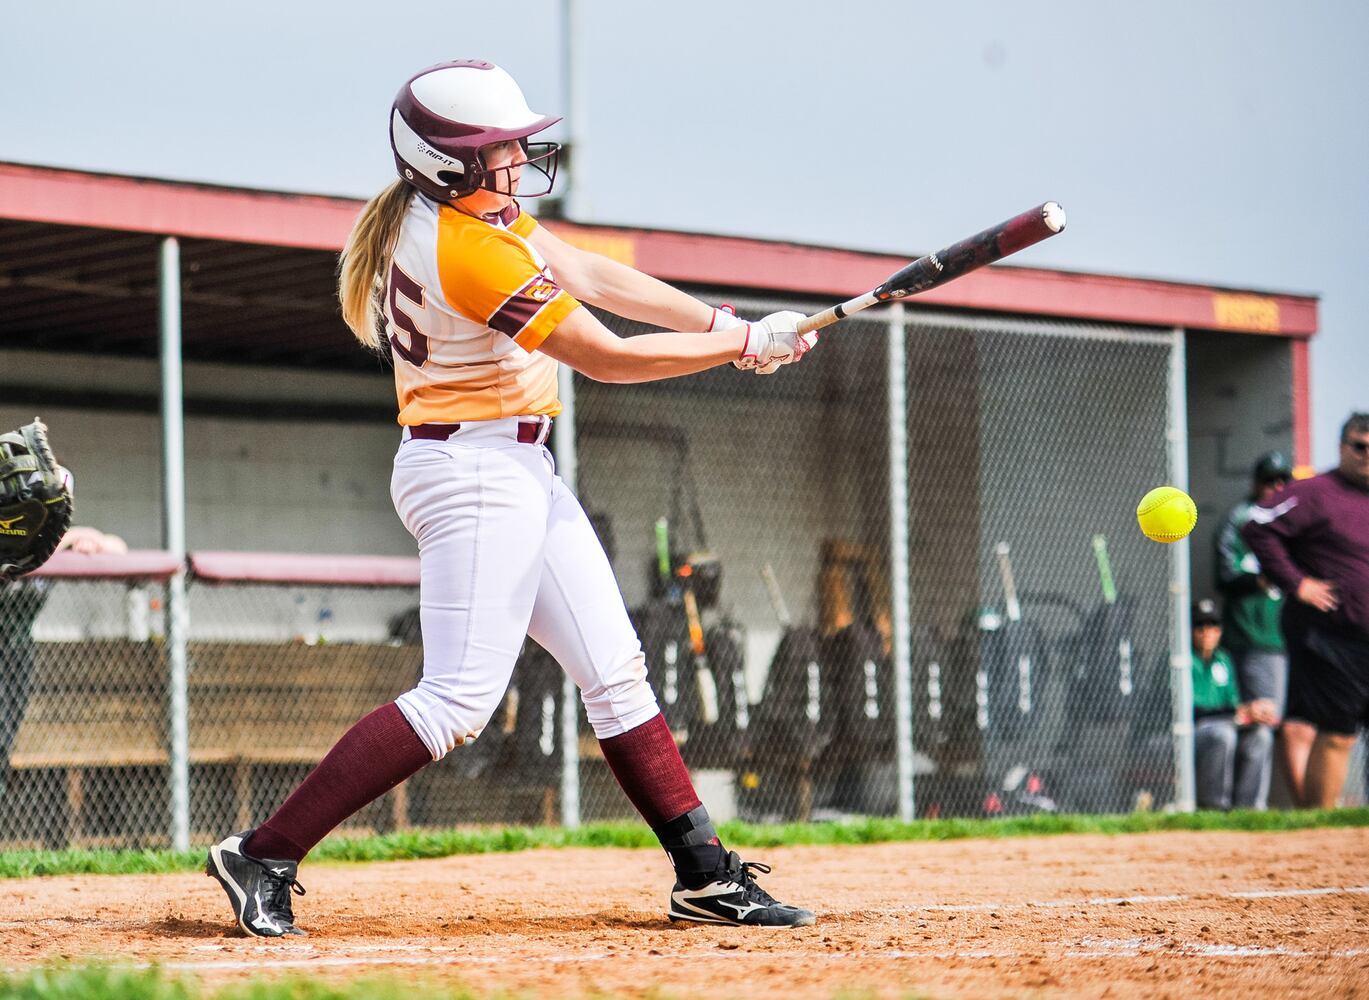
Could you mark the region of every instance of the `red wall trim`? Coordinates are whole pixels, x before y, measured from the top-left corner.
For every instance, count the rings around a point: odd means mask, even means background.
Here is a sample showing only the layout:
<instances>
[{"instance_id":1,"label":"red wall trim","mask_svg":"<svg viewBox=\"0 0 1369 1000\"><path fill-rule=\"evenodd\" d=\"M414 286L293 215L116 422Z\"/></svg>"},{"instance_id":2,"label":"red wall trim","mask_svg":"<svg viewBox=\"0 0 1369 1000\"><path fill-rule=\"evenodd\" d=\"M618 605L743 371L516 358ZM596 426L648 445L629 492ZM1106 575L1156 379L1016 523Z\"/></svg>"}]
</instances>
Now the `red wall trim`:
<instances>
[{"instance_id":1,"label":"red wall trim","mask_svg":"<svg viewBox=\"0 0 1369 1000\"><path fill-rule=\"evenodd\" d=\"M1292 355L1293 443L1295 468L1311 472L1313 467L1311 432L1310 379L1309 343L1305 340L1295 340L1291 345Z\"/></svg>"},{"instance_id":2,"label":"red wall trim","mask_svg":"<svg viewBox=\"0 0 1369 1000\"><path fill-rule=\"evenodd\" d=\"M189 557L191 571L198 579L215 582L245 582L308 585L344 585L390 587L419 586L419 563L417 558L405 557L237 552L192 552Z\"/></svg>"},{"instance_id":3,"label":"red wall trim","mask_svg":"<svg viewBox=\"0 0 1369 1000\"><path fill-rule=\"evenodd\" d=\"M121 579L143 579L166 580L176 573L181 564L172 554L158 550L135 550L125 553L83 554L68 550L58 553L31 575L38 577L51 578Z\"/></svg>"},{"instance_id":4,"label":"red wall trim","mask_svg":"<svg viewBox=\"0 0 1369 1000\"><path fill-rule=\"evenodd\" d=\"M349 199L252 191L0 163L0 218L326 250L340 249L363 202ZM1318 331L1318 303L1316 297L1248 292L1179 283L998 265L912 299L915 304L1170 327L1178 326L1308 337ZM668 281L797 293L838 300L866 291L907 262L907 258L748 239L551 222L549 227L571 242L598 250Z\"/></svg>"},{"instance_id":5,"label":"red wall trim","mask_svg":"<svg viewBox=\"0 0 1369 1000\"><path fill-rule=\"evenodd\" d=\"M337 250L343 245L362 203L344 199L227 189L117 176L97 175L0 163L0 218L282 246Z\"/></svg>"}]
</instances>

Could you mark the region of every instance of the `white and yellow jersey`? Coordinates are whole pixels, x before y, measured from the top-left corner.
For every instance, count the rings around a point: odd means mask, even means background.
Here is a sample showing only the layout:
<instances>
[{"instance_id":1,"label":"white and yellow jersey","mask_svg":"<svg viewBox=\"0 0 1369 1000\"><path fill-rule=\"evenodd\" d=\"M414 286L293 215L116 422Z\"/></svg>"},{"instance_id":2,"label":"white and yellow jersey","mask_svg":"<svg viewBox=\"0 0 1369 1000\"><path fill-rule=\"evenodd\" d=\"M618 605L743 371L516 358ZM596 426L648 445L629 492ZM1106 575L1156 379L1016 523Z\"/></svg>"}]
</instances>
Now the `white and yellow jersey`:
<instances>
[{"instance_id":1,"label":"white and yellow jersey","mask_svg":"<svg viewBox=\"0 0 1369 1000\"><path fill-rule=\"evenodd\" d=\"M546 263L528 239L538 223L513 205L495 221L476 218L416 193L405 216L386 278L383 311L385 334L392 351L401 425L448 424L523 415L555 416L561 411L557 391L557 362L536 350L560 321L580 304L557 284Z\"/></svg>"}]
</instances>

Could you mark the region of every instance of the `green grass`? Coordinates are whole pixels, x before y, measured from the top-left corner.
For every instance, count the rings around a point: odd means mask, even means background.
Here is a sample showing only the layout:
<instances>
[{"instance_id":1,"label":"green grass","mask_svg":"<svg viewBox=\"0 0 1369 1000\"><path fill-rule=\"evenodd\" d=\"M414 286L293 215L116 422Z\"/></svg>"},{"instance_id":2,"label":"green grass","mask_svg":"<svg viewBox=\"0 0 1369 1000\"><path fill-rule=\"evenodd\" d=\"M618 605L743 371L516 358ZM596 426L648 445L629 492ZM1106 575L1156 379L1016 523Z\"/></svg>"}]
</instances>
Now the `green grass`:
<instances>
[{"instance_id":1,"label":"green grass","mask_svg":"<svg viewBox=\"0 0 1369 1000\"><path fill-rule=\"evenodd\" d=\"M730 846L760 848L791 845L837 845L1072 834L1122 834L1164 831L1235 831L1274 832L1326 827L1369 827L1369 807L1325 811L1197 813L1188 814L1136 813L1112 816L1042 815L988 819L901 820L873 818L841 823L799 823L763 826L732 822L721 825L722 839ZM456 855L511 852L537 848L588 847L656 847L656 839L642 823L592 824L573 830L557 827L511 827L410 831L367 837L332 836L310 854L310 862L364 862L434 858ZM77 874L141 874L191 871L204 865L204 849L183 852L164 850L116 851L109 850L19 851L0 853L0 878Z\"/></svg>"},{"instance_id":2,"label":"green grass","mask_svg":"<svg viewBox=\"0 0 1369 1000\"><path fill-rule=\"evenodd\" d=\"M0 1000L413 1000L416 994L414 981L397 978L366 978L340 986L297 977L265 981L253 981L227 986L211 992L204 991L193 978L172 977L156 969L135 970L101 966L71 966L57 965L10 977L0 974ZM425 982L417 995L426 1000L474 1000L475 994Z\"/></svg>"},{"instance_id":3,"label":"green grass","mask_svg":"<svg viewBox=\"0 0 1369 1000\"><path fill-rule=\"evenodd\" d=\"M249 981L207 991L193 977L173 977L157 969L130 970L100 965L54 965L10 977L0 972L0 1000L416 1000L517 1000L519 995L502 992L477 994L427 979L415 980L411 977L368 977L342 984L330 984L300 977ZM833 1000L867 1000L875 995L867 991L843 989L833 995ZM669 994L651 990L646 993L646 1000L668 1000ZM593 994L603 1000L612 1000L612 994Z\"/></svg>"}]
</instances>

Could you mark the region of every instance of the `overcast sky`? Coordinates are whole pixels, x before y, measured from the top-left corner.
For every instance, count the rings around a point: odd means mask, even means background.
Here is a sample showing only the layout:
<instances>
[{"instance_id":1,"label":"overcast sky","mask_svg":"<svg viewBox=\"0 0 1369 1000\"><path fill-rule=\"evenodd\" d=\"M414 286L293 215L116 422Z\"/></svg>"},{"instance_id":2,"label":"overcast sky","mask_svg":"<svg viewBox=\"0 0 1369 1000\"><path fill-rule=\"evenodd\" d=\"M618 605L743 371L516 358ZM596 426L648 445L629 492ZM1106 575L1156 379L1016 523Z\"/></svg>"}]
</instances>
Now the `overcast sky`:
<instances>
[{"instance_id":1,"label":"overcast sky","mask_svg":"<svg viewBox=\"0 0 1369 1000\"><path fill-rule=\"evenodd\" d=\"M1361 242L1369 228L1369 5L1357 0L1206 2L1198 0L925 3L860 0L818 4L773 0L695 0L691 4L579 0L586 221L767 237L901 253L926 251L1050 197L1066 205L1068 235L1032 249L1023 263L1322 295L1322 330L1313 348L1314 453L1320 467L1335 461L1335 430L1351 408L1369 411L1369 285L1362 277ZM74 0L59 4L7 3L0 35L0 160L286 190L368 197L392 176L385 121L394 92L416 68L450 58L487 57L511 70L538 111L565 113L559 0L375 3L352 0L241 0L233 4Z\"/></svg>"}]
</instances>

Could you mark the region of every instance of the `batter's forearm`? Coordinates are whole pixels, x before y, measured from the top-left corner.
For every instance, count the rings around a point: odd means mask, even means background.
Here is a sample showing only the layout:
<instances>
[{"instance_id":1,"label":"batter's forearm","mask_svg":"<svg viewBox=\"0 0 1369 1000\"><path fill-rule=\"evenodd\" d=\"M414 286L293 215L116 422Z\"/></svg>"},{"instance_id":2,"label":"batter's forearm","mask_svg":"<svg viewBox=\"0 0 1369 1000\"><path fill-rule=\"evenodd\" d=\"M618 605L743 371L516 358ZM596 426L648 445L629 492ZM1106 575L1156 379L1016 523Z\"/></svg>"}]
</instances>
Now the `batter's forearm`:
<instances>
[{"instance_id":1,"label":"batter's forearm","mask_svg":"<svg viewBox=\"0 0 1369 1000\"><path fill-rule=\"evenodd\" d=\"M649 275L605 257L596 257L585 278L585 287L571 292L579 299L621 317L672 331L690 331L707 330L713 318L713 307Z\"/></svg>"},{"instance_id":2,"label":"batter's forearm","mask_svg":"<svg viewBox=\"0 0 1369 1000\"><path fill-rule=\"evenodd\" d=\"M713 333L693 332L662 332L621 339L612 353L594 364L594 370L582 372L597 381L625 384L647 382L697 373L736 360L745 346L747 328L743 326Z\"/></svg>"}]
</instances>

